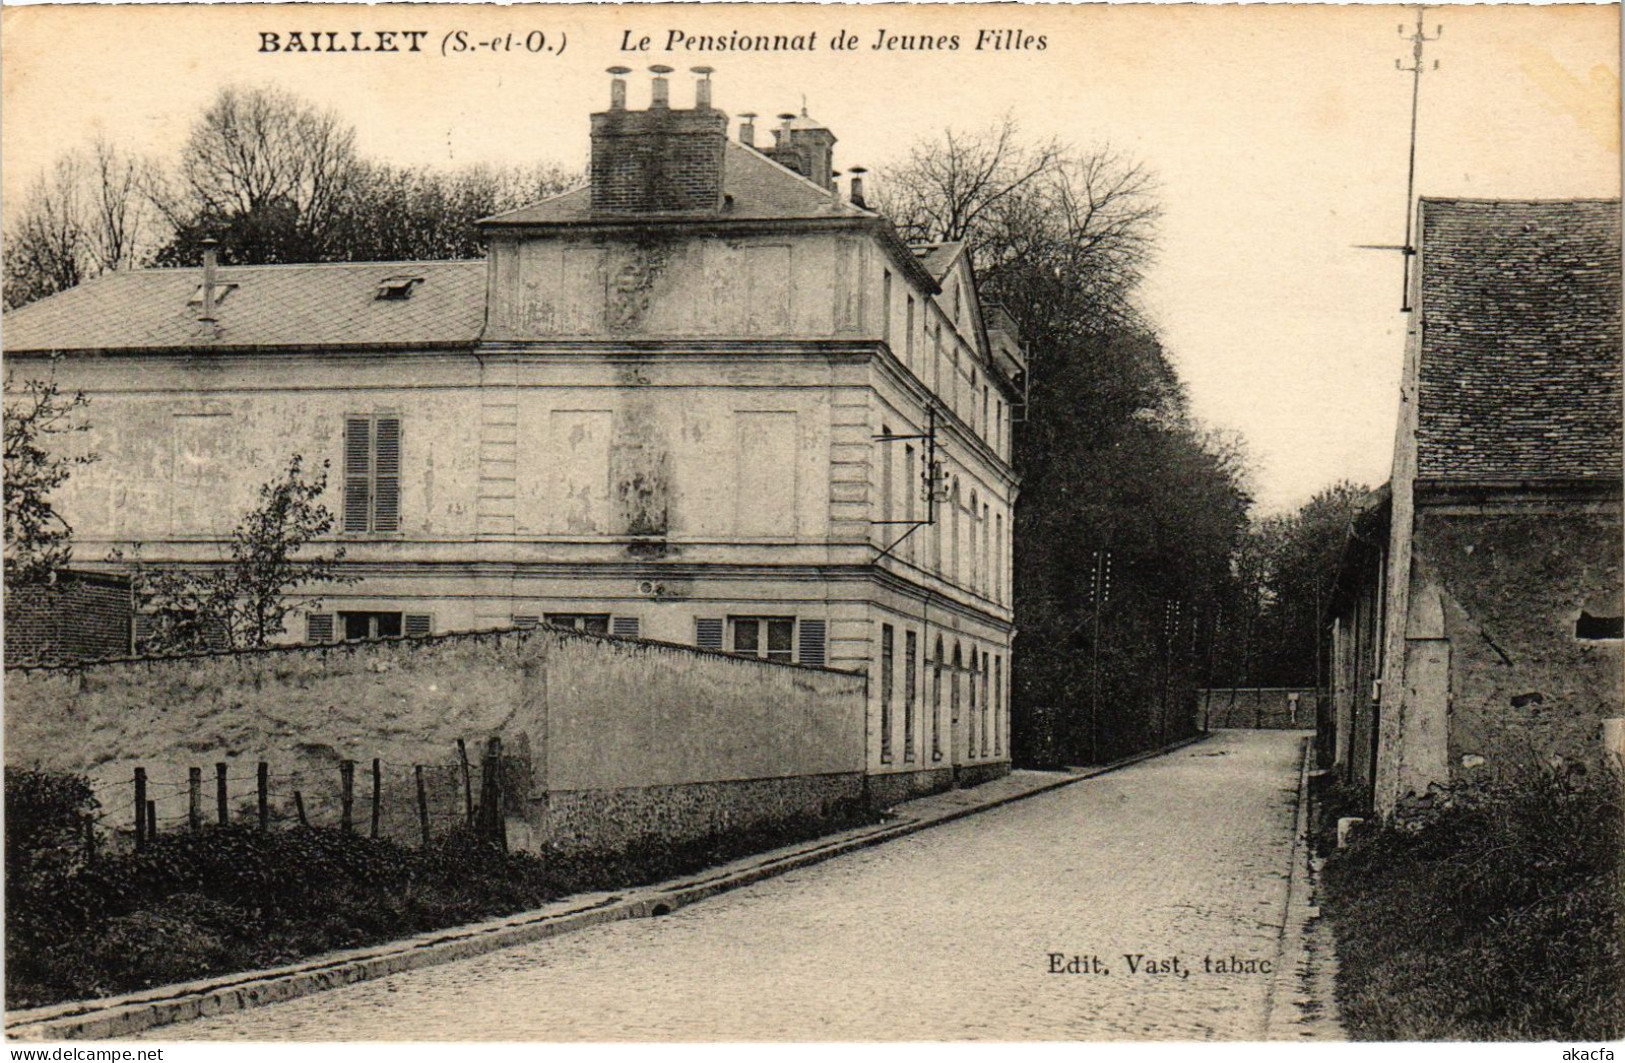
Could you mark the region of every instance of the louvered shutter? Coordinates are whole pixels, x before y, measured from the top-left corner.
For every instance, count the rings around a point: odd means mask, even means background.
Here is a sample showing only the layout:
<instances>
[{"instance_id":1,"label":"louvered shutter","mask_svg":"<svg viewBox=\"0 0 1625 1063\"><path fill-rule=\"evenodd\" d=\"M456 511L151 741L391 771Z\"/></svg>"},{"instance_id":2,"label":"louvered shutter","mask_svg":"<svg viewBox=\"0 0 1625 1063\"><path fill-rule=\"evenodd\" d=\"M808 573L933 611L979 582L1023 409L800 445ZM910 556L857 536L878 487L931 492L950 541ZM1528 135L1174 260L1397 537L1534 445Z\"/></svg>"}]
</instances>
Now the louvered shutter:
<instances>
[{"instance_id":1,"label":"louvered shutter","mask_svg":"<svg viewBox=\"0 0 1625 1063\"><path fill-rule=\"evenodd\" d=\"M312 613L306 615L306 643L331 643L334 639L334 617L327 613Z\"/></svg>"},{"instance_id":2,"label":"louvered shutter","mask_svg":"<svg viewBox=\"0 0 1625 1063\"><path fill-rule=\"evenodd\" d=\"M426 636L432 633L432 616L427 614L404 614L403 634L409 637L420 636Z\"/></svg>"},{"instance_id":3,"label":"louvered shutter","mask_svg":"<svg viewBox=\"0 0 1625 1063\"><path fill-rule=\"evenodd\" d=\"M380 417L376 419L374 477L374 497L373 530L380 532L394 532L399 530L400 420L396 417Z\"/></svg>"},{"instance_id":4,"label":"louvered shutter","mask_svg":"<svg viewBox=\"0 0 1625 1063\"><path fill-rule=\"evenodd\" d=\"M371 451L371 421L366 418L348 418L346 422L344 466L344 531L349 532L369 532Z\"/></svg>"},{"instance_id":5,"label":"louvered shutter","mask_svg":"<svg viewBox=\"0 0 1625 1063\"><path fill-rule=\"evenodd\" d=\"M615 636L634 638L639 638L640 625L639 618L618 616L613 618L611 631Z\"/></svg>"},{"instance_id":6,"label":"louvered shutter","mask_svg":"<svg viewBox=\"0 0 1625 1063\"><path fill-rule=\"evenodd\" d=\"M539 617L534 615L515 615L510 619L514 628L522 630L533 630L539 626Z\"/></svg>"},{"instance_id":7,"label":"louvered shutter","mask_svg":"<svg viewBox=\"0 0 1625 1063\"><path fill-rule=\"evenodd\" d=\"M826 621L821 619L804 619L800 621L799 656L799 663L822 666L826 664Z\"/></svg>"},{"instance_id":8,"label":"louvered shutter","mask_svg":"<svg viewBox=\"0 0 1625 1063\"><path fill-rule=\"evenodd\" d=\"M696 646L701 649L719 651L723 650L723 620L714 618L696 618L695 624L696 638Z\"/></svg>"}]
</instances>

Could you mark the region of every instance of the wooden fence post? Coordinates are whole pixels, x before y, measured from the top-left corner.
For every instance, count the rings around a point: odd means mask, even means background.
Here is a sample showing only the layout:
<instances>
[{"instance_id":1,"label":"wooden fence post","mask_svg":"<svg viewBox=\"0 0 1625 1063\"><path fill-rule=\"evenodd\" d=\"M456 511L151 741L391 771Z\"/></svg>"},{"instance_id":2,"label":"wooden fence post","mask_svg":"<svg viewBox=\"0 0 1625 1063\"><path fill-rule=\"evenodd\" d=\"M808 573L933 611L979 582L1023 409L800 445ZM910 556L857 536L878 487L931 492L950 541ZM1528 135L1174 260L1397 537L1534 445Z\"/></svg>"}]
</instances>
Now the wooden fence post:
<instances>
[{"instance_id":1,"label":"wooden fence post","mask_svg":"<svg viewBox=\"0 0 1625 1063\"><path fill-rule=\"evenodd\" d=\"M506 850L505 837L505 816L503 808L501 743L500 738L494 737L489 740L482 761L482 777L481 800L479 812L478 835L482 840L501 846Z\"/></svg>"},{"instance_id":2,"label":"wooden fence post","mask_svg":"<svg viewBox=\"0 0 1625 1063\"><path fill-rule=\"evenodd\" d=\"M502 743L500 737L492 737L490 745L492 754L494 781L494 804L493 815L494 839L505 854L509 850L506 831L505 794L505 773L502 752Z\"/></svg>"},{"instance_id":3,"label":"wooden fence post","mask_svg":"<svg viewBox=\"0 0 1625 1063\"><path fill-rule=\"evenodd\" d=\"M257 766L258 827L261 832L268 830L269 820L269 767L267 762L260 761Z\"/></svg>"},{"instance_id":4,"label":"wooden fence post","mask_svg":"<svg viewBox=\"0 0 1625 1063\"><path fill-rule=\"evenodd\" d=\"M427 847L430 842L430 827L426 789L422 765L416 765L414 769L416 784L416 792L422 841L423 846Z\"/></svg>"},{"instance_id":5,"label":"wooden fence post","mask_svg":"<svg viewBox=\"0 0 1625 1063\"><path fill-rule=\"evenodd\" d=\"M146 826L147 792L147 780L146 769L137 766L134 770L134 802L135 840L136 848L140 849L145 845L147 838Z\"/></svg>"},{"instance_id":6,"label":"wooden fence post","mask_svg":"<svg viewBox=\"0 0 1625 1063\"><path fill-rule=\"evenodd\" d=\"M219 825L224 826L229 824L227 777L228 767L225 762L217 762L215 766L216 772L216 794L217 816Z\"/></svg>"},{"instance_id":7,"label":"wooden fence post","mask_svg":"<svg viewBox=\"0 0 1625 1063\"><path fill-rule=\"evenodd\" d=\"M379 837L381 812L381 762L380 758L373 758L372 763L372 784L370 836L375 839Z\"/></svg>"},{"instance_id":8,"label":"wooden fence post","mask_svg":"<svg viewBox=\"0 0 1625 1063\"><path fill-rule=\"evenodd\" d=\"M202 812L202 777L201 768L193 766L188 769L188 826L190 831L195 832L201 830Z\"/></svg>"},{"instance_id":9,"label":"wooden fence post","mask_svg":"<svg viewBox=\"0 0 1625 1063\"><path fill-rule=\"evenodd\" d=\"M355 761L347 759L342 761L340 765L341 777L341 829L347 833L352 832L353 824L354 774Z\"/></svg>"},{"instance_id":10,"label":"wooden fence post","mask_svg":"<svg viewBox=\"0 0 1625 1063\"><path fill-rule=\"evenodd\" d=\"M457 744L465 803L465 817L467 826L471 828L475 827L475 814L471 788L470 767L465 740L459 737Z\"/></svg>"},{"instance_id":11,"label":"wooden fence post","mask_svg":"<svg viewBox=\"0 0 1625 1063\"><path fill-rule=\"evenodd\" d=\"M294 798L298 819L301 826L309 827L301 790L294 790Z\"/></svg>"}]
</instances>

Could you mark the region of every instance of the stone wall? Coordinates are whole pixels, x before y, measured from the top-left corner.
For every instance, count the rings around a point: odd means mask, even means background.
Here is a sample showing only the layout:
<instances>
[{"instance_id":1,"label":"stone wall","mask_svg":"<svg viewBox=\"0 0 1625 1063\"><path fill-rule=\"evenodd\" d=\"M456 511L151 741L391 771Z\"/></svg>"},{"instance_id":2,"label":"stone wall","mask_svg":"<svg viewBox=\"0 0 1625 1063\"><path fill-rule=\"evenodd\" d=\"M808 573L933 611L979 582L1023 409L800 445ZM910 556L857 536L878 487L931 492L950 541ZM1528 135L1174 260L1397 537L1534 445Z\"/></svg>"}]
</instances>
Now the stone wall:
<instances>
[{"instance_id":1,"label":"stone wall","mask_svg":"<svg viewBox=\"0 0 1625 1063\"><path fill-rule=\"evenodd\" d=\"M748 660L675 646L546 630L483 633L72 666L11 668L5 676L6 763L80 772L92 778L112 829L128 828L133 816L131 777L136 766L146 768L161 830L184 826L188 810L187 769L202 768L205 818L215 819L214 764L227 764L230 817L254 814L256 763L270 765L273 820L292 821L297 790L313 824L338 823L341 761L357 761L353 820L362 831L371 825L371 760L381 760L381 834L407 841L420 837L414 767L423 765L433 833L444 833L466 815L457 740L466 740L475 798L480 794L480 756L489 737L501 737L510 841L518 847L618 845L657 829L672 842L792 816L818 816L862 789L865 680L861 675Z\"/></svg>"},{"instance_id":2,"label":"stone wall","mask_svg":"<svg viewBox=\"0 0 1625 1063\"><path fill-rule=\"evenodd\" d=\"M1275 729L1312 730L1316 725L1317 690L1310 688L1268 688L1204 689L1198 691L1198 710L1208 728ZM1297 710L1294 718L1291 696L1297 694Z\"/></svg>"},{"instance_id":3,"label":"stone wall","mask_svg":"<svg viewBox=\"0 0 1625 1063\"><path fill-rule=\"evenodd\" d=\"M1622 532L1619 512L1573 510L1486 515L1423 512L1419 517L1416 552L1440 592L1444 635L1449 647L1449 701L1448 758L1452 778L1509 770L1555 757L1594 763L1602 753L1604 720L1625 715L1621 639L1578 638L1576 626L1583 611L1595 616L1621 616Z\"/></svg>"}]
</instances>

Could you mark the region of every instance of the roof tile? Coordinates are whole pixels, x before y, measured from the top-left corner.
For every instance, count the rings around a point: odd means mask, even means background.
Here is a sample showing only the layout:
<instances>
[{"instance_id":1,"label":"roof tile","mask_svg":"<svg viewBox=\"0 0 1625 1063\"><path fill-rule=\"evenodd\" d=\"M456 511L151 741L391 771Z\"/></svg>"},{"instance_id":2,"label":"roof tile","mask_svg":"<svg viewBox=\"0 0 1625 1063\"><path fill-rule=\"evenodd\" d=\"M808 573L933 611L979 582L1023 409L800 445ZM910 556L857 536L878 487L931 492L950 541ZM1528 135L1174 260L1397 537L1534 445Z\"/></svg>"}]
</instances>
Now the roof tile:
<instances>
[{"instance_id":1,"label":"roof tile","mask_svg":"<svg viewBox=\"0 0 1625 1063\"><path fill-rule=\"evenodd\" d=\"M1619 200L1527 201L1426 199L1421 206L1421 309L1424 331L1420 358L1417 437L1419 477L1455 480L1499 480L1622 475L1621 227Z\"/></svg>"},{"instance_id":2,"label":"roof tile","mask_svg":"<svg viewBox=\"0 0 1625 1063\"><path fill-rule=\"evenodd\" d=\"M216 309L219 338L209 342L198 319L200 268L115 271L3 316L3 343L6 351L259 346L402 345L467 345L478 341L485 321L485 262L481 260L422 262L352 263L221 267L219 282L236 286ZM423 277L405 299L377 299L380 282L400 276Z\"/></svg>"}]
</instances>

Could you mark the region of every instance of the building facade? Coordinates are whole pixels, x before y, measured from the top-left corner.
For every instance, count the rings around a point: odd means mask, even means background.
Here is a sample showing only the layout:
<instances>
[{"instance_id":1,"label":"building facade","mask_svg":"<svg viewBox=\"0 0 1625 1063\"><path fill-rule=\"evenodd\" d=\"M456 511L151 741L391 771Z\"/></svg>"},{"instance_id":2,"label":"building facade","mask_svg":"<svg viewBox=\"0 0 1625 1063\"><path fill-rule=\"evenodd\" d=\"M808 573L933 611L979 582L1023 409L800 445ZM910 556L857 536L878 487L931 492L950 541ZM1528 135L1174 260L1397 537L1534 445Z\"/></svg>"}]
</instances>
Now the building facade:
<instances>
[{"instance_id":1,"label":"building facade","mask_svg":"<svg viewBox=\"0 0 1625 1063\"><path fill-rule=\"evenodd\" d=\"M1379 813L1432 785L1563 762L1593 763L1618 753L1625 692L1622 676L1622 491L1620 202L1423 199L1418 212L1419 241L1392 479L1354 524L1333 609L1334 757L1345 779L1368 788Z\"/></svg>"},{"instance_id":2,"label":"building facade","mask_svg":"<svg viewBox=\"0 0 1625 1063\"><path fill-rule=\"evenodd\" d=\"M647 110L630 110L618 71L608 111L593 115L591 177L586 187L483 222L485 261L150 270L111 274L6 316L7 354L18 367L58 352L57 377L92 396L90 443L103 459L76 474L60 495L82 560L119 548L150 562L207 563L222 556L221 538L293 453L330 463L329 497L354 583L334 588L287 639L322 641L550 623L867 674L869 776L883 799L973 781L1008 770L1009 665L1014 633L1009 564L1017 482L1010 465L1011 417L1025 363L1009 318L980 306L968 257L959 245L907 246L855 187L843 197L832 173L833 134L805 115L786 117L759 149L753 120L734 139L702 73L693 108L672 108L668 79L657 71Z\"/></svg>"}]
</instances>

